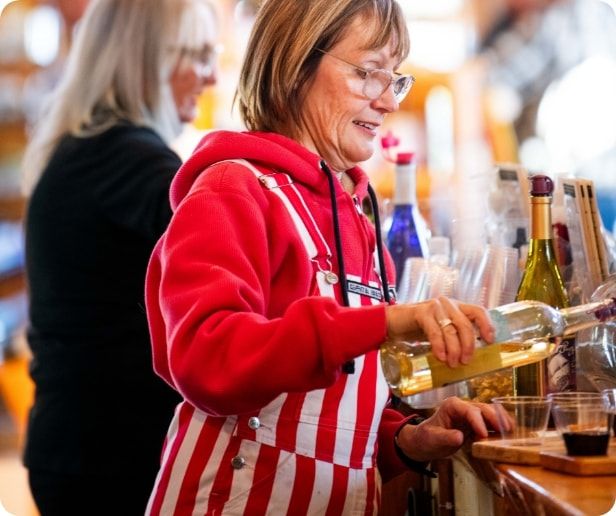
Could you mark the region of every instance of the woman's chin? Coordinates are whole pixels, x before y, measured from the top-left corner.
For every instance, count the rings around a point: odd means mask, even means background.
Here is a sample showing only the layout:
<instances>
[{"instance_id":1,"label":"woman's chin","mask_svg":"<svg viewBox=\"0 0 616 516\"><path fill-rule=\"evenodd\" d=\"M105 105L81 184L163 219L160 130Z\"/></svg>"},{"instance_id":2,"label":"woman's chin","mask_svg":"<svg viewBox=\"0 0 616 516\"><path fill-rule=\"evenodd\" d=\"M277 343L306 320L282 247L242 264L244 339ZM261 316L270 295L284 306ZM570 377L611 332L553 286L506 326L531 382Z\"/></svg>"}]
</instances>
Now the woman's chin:
<instances>
[{"instance_id":1,"label":"woman's chin","mask_svg":"<svg viewBox=\"0 0 616 516\"><path fill-rule=\"evenodd\" d=\"M355 165L364 162L368 160L373 156L374 152L374 148L371 144L371 146L363 148L359 150L351 157Z\"/></svg>"},{"instance_id":2,"label":"woman's chin","mask_svg":"<svg viewBox=\"0 0 616 516\"><path fill-rule=\"evenodd\" d=\"M189 123L196 119L198 112L196 104L195 105L187 106L183 107L178 113L180 121L183 123Z\"/></svg>"}]
</instances>

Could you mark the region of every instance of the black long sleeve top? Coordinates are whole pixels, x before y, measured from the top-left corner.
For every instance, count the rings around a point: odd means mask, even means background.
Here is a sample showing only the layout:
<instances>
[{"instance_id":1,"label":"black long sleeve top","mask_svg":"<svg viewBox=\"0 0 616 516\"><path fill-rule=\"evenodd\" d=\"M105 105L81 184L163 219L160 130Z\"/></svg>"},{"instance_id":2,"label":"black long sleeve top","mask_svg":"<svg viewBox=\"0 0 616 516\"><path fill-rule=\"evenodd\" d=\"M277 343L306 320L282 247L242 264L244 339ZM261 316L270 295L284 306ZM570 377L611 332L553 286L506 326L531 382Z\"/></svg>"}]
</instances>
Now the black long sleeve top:
<instances>
[{"instance_id":1,"label":"black long sleeve top","mask_svg":"<svg viewBox=\"0 0 616 516\"><path fill-rule=\"evenodd\" d=\"M144 279L150 253L172 216L167 193L171 179L181 163L179 157L150 129L122 123L97 136L86 138L64 137L58 145L31 196L26 217L26 267L30 308L29 343L33 353L31 374L36 386L35 402L31 411L24 460L28 467L73 474L97 472L103 475L121 469L155 478L161 446L178 397L153 371L149 336L144 305Z\"/></svg>"}]
</instances>

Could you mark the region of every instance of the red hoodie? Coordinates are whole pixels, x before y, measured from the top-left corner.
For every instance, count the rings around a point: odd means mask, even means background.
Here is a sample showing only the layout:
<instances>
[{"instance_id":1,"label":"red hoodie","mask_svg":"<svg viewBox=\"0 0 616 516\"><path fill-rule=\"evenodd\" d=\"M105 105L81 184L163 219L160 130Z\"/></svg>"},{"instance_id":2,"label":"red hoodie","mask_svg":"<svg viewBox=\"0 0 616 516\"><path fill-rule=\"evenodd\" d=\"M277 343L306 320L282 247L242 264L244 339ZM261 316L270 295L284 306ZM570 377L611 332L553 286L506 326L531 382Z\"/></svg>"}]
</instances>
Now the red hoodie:
<instances>
[{"instance_id":1,"label":"red hoodie","mask_svg":"<svg viewBox=\"0 0 616 516\"><path fill-rule=\"evenodd\" d=\"M217 513L271 513L331 510L338 513L359 509L367 515L377 511L381 481L376 468L377 448L380 468L397 472L401 465L393 452L393 433L404 421L398 413L385 408L389 394L378 362L377 349L386 337L385 306L374 297L363 293L381 289L375 262L375 234L373 225L361 212L361 203L367 191L367 176L357 167L347 171L357 186L351 196L334 180L346 278L360 287L349 294L350 307L341 306L340 283L327 284L320 269L338 270L330 194L327 177L319 166L320 158L290 139L271 133L237 133L220 131L206 136L177 174L170 190L174 217L153 253L147 275L146 300L152 340L155 370L185 398L171 423L160 472L148 509L148 513ZM355 358L356 374L341 374L341 365ZM282 457L294 464L289 472L281 466ZM227 160L248 159L249 165ZM389 277L393 279L393 269L388 261Z\"/></svg>"}]
</instances>

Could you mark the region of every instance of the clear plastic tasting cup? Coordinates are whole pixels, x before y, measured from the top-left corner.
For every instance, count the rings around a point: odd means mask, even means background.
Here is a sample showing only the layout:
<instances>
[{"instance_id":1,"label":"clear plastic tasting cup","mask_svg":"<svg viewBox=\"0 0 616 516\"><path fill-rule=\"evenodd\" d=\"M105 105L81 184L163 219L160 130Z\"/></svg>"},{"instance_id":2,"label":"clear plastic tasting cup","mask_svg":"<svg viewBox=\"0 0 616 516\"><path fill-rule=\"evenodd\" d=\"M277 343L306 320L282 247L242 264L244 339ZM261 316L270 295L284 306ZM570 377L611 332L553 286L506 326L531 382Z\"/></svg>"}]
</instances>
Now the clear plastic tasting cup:
<instances>
[{"instance_id":1,"label":"clear plastic tasting cup","mask_svg":"<svg viewBox=\"0 0 616 516\"><path fill-rule=\"evenodd\" d=\"M497 416L501 438L509 440L515 440L516 444L529 445L540 445L546 431L550 412L551 402L548 398L539 396L506 396L493 398L492 402Z\"/></svg>"}]
</instances>

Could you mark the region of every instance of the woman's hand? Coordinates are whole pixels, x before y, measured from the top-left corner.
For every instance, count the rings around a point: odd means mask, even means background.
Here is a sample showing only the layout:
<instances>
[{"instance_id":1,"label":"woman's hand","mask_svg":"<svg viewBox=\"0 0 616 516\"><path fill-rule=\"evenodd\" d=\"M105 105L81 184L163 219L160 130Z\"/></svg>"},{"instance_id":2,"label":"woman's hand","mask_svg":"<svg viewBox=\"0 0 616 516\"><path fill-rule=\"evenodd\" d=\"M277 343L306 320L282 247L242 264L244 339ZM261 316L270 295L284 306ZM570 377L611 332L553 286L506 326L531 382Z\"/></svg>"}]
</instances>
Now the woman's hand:
<instances>
[{"instance_id":1,"label":"woman's hand","mask_svg":"<svg viewBox=\"0 0 616 516\"><path fill-rule=\"evenodd\" d=\"M386 308L386 313L388 337L393 340L404 340L409 341L428 340L431 345L432 351L436 358L454 367L461 363L467 364L470 360L474 351L477 329L481 338L490 343L494 337L494 331L486 311L483 307L459 302L455 300L441 296L437 298L418 303L410 304L391 305Z\"/></svg>"},{"instance_id":2,"label":"woman's hand","mask_svg":"<svg viewBox=\"0 0 616 516\"><path fill-rule=\"evenodd\" d=\"M498 428L495 410L491 405L483 403L467 402L455 397L451 397L444 400L433 415L418 425L404 425L397 438L398 445L407 456L413 460L423 462L450 456L458 450L466 441L484 438L488 436L488 425L494 429Z\"/></svg>"}]
</instances>

